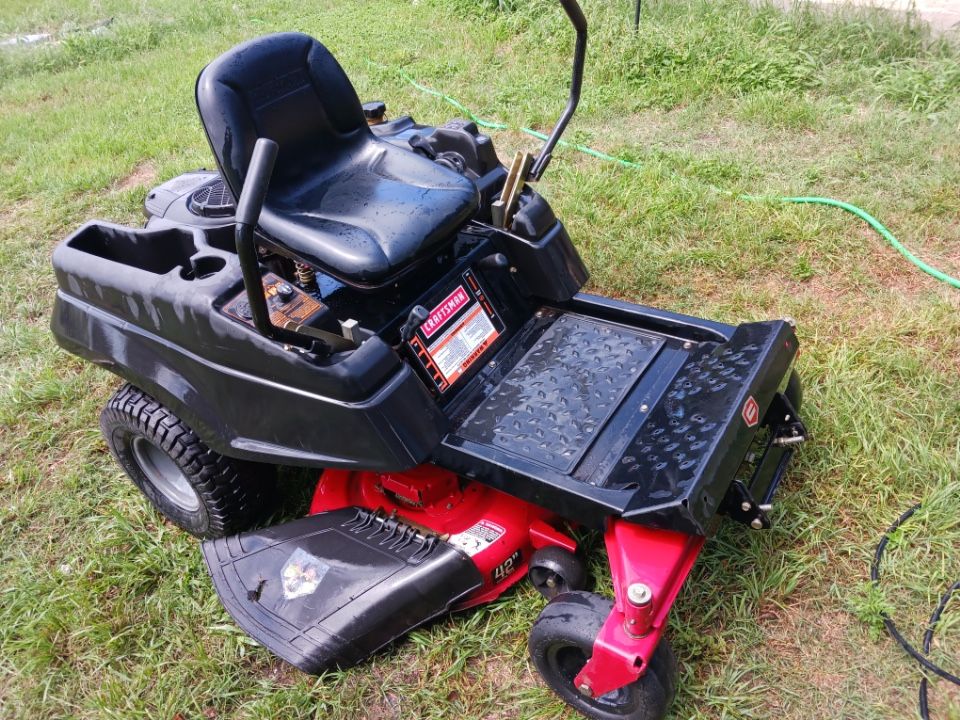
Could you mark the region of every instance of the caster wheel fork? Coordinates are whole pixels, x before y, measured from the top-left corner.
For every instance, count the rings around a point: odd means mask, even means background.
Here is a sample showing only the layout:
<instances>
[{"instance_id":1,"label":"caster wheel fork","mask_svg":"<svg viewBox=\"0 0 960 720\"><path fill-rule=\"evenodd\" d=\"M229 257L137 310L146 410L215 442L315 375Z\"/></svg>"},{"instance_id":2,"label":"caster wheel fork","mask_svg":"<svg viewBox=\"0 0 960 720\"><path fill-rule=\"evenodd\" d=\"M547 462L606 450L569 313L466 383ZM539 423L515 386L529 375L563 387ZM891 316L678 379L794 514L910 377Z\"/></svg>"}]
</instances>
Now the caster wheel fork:
<instances>
[{"instance_id":1,"label":"caster wheel fork","mask_svg":"<svg viewBox=\"0 0 960 720\"><path fill-rule=\"evenodd\" d=\"M574 681L592 653L594 642L613 606L612 601L592 593L570 592L558 595L546 606L534 624L529 637L529 649L534 663L547 685L568 704L585 716L594 720L663 720L676 693L678 670L675 657L667 640L662 638L649 662L647 672L635 681L599 697L592 697L588 690L575 687Z\"/></svg>"}]
</instances>

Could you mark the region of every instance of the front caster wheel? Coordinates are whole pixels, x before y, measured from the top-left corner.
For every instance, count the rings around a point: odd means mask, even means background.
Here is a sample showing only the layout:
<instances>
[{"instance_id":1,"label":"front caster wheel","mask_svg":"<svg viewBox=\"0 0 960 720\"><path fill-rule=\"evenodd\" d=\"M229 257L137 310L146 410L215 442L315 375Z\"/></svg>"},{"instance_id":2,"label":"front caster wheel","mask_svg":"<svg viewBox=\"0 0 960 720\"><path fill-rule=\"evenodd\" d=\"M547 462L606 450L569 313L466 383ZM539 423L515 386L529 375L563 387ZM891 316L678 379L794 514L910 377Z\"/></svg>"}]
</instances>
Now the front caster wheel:
<instances>
[{"instance_id":1,"label":"front caster wheel","mask_svg":"<svg viewBox=\"0 0 960 720\"><path fill-rule=\"evenodd\" d=\"M585 564L576 554L557 546L547 546L534 552L529 563L528 578L535 589L548 600L566 592L583 590L586 586L587 574Z\"/></svg>"},{"instance_id":2,"label":"front caster wheel","mask_svg":"<svg viewBox=\"0 0 960 720\"><path fill-rule=\"evenodd\" d=\"M661 640L644 675L631 684L596 698L590 698L580 693L574 685L574 679L592 654L594 640L613 607L612 601L592 593L570 592L558 596L546 606L532 627L528 644L532 659L544 680L563 700L585 716L597 720L663 720L676 692L678 671L675 656L666 638Z\"/></svg>"},{"instance_id":3,"label":"front caster wheel","mask_svg":"<svg viewBox=\"0 0 960 720\"><path fill-rule=\"evenodd\" d=\"M250 529L270 510L268 501L275 477L275 467L236 460L215 452L165 406L140 389L128 384L115 393L101 413L100 426L110 451L155 509L176 525L199 538L215 538Z\"/></svg>"}]
</instances>

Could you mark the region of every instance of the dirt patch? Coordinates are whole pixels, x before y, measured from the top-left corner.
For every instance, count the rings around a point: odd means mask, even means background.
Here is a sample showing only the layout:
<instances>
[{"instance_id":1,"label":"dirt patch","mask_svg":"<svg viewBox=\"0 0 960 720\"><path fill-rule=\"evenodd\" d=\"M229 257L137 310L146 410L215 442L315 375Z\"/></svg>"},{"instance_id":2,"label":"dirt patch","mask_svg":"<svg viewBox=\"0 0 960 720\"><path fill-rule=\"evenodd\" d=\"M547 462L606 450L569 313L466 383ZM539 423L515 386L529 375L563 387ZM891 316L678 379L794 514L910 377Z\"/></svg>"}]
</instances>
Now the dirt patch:
<instances>
[{"instance_id":1,"label":"dirt patch","mask_svg":"<svg viewBox=\"0 0 960 720\"><path fill-rule=\"evenodd\" d=\"M125 191L148 185L156 181L157 177L157 170L151 161L142 161L136 165L130 173L119 180L114 185L114 190L119 191Z\"/></svg>"},{"instance_id":2,"label":"dirt patch","mask_svg":"<svg viewBox=\"0 0 960 720\"><path fill-rule=\"evenodd\" d=\"M476 676L486 687L495 688L498 694L504 694L506 690L511 690L521 687L527 687L535 685L540 676L533 673L528 665L518 674L516 661L512 657L495 655L481 660L476 663Z\"/></svg>"},{"instance_id":3,"label":"dirt patch","mask_svg":"<svg viewBox=\"0 0 960 720\"><path fill-rule=\"evenodd\" d=\"M8 204L0 205L0 225L3 229L3 236L12 236L31 224L35 215L39 212L40 203L33 199L22 199Z\"/></svg>"},{"instance_id":4,"label":"dirt patch","mask_svg":"<svg viewBox=\"0 0 960 720\"><path fill-rule=\"evenodd\" d=\"M923 241L923 250L918 253L925 261L944 272L955 277L960 277L960 220L950 225L945 232L926 236Z\"/></svg>"},{"instance_id":5,"label":"dirt patch","mask_svg":"<svg viewBox=\"0 0 960 720\"><path fill-rule=\"evenodd\" d=\"M296 668L282 660L270 656L262 661L254 670L256 674L274 685L278 687L291 687L301 680L302 675Z\"/></svg>"},{"instance_id":6,"label":"dirt patch","mask_svg":"<svg viewBox=\"0 0 960 720\"><path fill-rule=\"evenodd\" d=\"M760 614L767 636L767 660L777 668L781 677L791 677L792 681L784 684L807 687L802 696L815 703L818 717L848 718L857 716L861 709L851 705L850 697L875 698L883 703L892 711L891 717L909 717L912 697L901 697L895 689L885 686L882 673L875 672L886 650L883 646L870 644L856 620L849 614L837 608L819 608L806 601L783 607L765 607ZM789 715L799 710L790 698L782 697L776 704ZM894 705L903 713L898 715Z\"/></svg>"},{"instance_id":7,"label":"dirt patch","mask_svg":"<svg viewBox=\"0 0 960 720\"><path fill-rule=\"evenodd\" d=\"M928 694L929 704L931 709L930 716L950 719L960 717L960 687L944 680L934 679L929 683Z\"/></svg>"}]
</instances>

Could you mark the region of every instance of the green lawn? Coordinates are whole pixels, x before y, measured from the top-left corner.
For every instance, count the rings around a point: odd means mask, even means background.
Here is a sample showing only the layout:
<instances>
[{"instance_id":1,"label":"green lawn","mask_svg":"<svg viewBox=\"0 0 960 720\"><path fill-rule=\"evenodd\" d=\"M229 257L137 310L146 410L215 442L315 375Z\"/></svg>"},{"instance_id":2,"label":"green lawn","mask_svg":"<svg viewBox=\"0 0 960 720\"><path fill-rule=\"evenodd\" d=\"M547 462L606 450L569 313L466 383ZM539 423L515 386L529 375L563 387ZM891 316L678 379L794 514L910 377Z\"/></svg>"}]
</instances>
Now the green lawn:
<instances>
[{"instance_id":1,"label":"green lawn","mask_svg":"<svg viewBox=\"0 0 960 720\"><path fill-rule=\"evenodd\" d=\"M675 718L914 718L919 671L878 628L878 611L889 607L915 643L941 590L960 575L960 294L918 272L858 221L831 209L740 202L711 187L750 193L831 195L877 213L917 254L956 276L960 270L960 49L927 37L921 27L870 14L828 19L802 8L790 15L737 0L649 0L639 36L629 31L630 3L592 0L585 7L592 29L585 93L568 138L643 164L632 170L561 149L541 186L593 270L592 291L733 322L791 315L799 322L807 421L813 434L783 486L770 533L729 525L710 541L674 611L671 632L683 672ZM456 111L399 78L396 68L451 94L490 119L547 130L563 105L572 37L558 8L546 0L288 1L6 0L0 9L0 35L53 31L59 43L0 49L0 590L0 718L478 718L571 716L539 682L525 655L526 632L543 602L526 586L487 607L438 622L356 669L315 679L290 669L246 638L220 609L193 539L158 520L110 458L97 431L97 414L118 380L57 350L47 328L55 285L48 258L55 243L91 216L137 224L142 196L152 184L211 161L193 105L193 80L206 62L239 40L279 29L302 29L330 45L365 99L384 99L393 112L440 124ZM922 499L927 508L899 534L889 552L883 593L869 591L867 568L877 536L903 509ZM960 608L956 601L941 625L933 655L956 673L960 667ZM960 719L960 694L935 681L931 693L934 717ZM501 158L535 143L517 132L497 132ZM293 497L303 499L308 476L287 473ZM602 588L604 562L598 549L594 570Z\"/></svg>"}]
</instances>

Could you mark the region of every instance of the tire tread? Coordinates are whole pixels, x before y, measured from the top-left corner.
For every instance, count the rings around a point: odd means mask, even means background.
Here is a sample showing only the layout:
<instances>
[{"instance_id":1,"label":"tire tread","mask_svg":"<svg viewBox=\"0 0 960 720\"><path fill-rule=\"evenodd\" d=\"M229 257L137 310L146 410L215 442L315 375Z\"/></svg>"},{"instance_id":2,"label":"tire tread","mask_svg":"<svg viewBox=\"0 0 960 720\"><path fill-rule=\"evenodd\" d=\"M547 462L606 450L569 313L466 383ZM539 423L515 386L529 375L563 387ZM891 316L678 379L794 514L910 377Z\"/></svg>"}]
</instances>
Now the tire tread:
<instances>
[{"instance_id":1,"label":"tire tread","mask_svg":"<svg viewBox=\"0 0 960 720\"><path fill-rule=\"evenodd\" d=\"M254 478L254 469L262 475L270 466L261 466L227 457L213 450L190 428L161 403L144 391L128 383L115 392L102 411L100 425L112 453L121 465L126 467L111 439L113 429L121 426L141 434L154 442L177 462L200 497L208 516L207 527L199 531L183 528L202 538L220 537L248 529L263 515L271 485L265 478Z\"/></svg>"}]
</instances>

